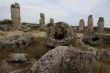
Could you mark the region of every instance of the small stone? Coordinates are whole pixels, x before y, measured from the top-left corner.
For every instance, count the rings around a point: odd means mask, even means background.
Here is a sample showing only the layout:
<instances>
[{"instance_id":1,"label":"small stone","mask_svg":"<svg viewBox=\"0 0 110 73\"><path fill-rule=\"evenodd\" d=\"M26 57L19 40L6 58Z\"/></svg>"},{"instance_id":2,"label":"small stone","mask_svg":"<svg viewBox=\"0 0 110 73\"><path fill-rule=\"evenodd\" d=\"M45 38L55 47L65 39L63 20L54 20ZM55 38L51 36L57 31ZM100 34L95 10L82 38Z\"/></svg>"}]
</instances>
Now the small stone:
<instances>
[{"instance_id":1,"label":"small stone","mask_svg":"<svg viewBox=\"0 0 110 73\"><path fill-rule=\"evenodd\" d=\"M9 55L7 60L8 62L17 63L29 63L28 58L27 60L27 55L25 54L16 53L12 53L10 54Z\"/></svg>"}]
</instances>

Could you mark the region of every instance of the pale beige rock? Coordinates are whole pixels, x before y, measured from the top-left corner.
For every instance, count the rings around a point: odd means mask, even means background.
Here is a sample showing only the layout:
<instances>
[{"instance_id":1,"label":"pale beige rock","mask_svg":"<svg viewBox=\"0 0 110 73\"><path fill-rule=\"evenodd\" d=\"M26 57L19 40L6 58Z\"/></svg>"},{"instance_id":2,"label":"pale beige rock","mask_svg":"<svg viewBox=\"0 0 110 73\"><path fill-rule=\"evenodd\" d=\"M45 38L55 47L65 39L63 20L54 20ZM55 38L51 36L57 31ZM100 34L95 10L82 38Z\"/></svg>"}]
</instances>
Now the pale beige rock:
<instances>
[{"instance_id":1,"label":"pale beige rock","mask_svg":"<svg viewBox=\"0 0 110 73\"><path fill-rule=\"evenodd\" d=\"M45 17L44 13L40 13L40 17L41 19L45 19Z\"/></svg>"},{"instance_id":2,"label":"pale beige rock","mask_svg":"<svg viewBox=\"0 0 110 73\"><path fill-rule=\"evenodd\" d=\"M79 30L82 30L83 32L85 24L84 19L81 19L79 23Z\"/></svg>"},{"instance_id":3,"label":"pale beige rock","mask_svg":"<svg viewBox=\"0 0 110 73\"><path fill-rule=\"evenodd\" d=\"M44 13L40 13L40 18L39 23L41 27L44 27L45 25L45 17Z\"/></svg>"},{"instance_id":4,"label":"pale beige rock","mask_svg":"<svg viewBox=\"0 0 110 73\"><path fill-rule=\"evenodd\" d=\"M45 24L45 23L44 19L40 19L39 22L40 26L44 26Z\"/></svg>"},{"instance_id":5,"label":"pale beige rock","mask_svg":"<svg viewBox=\"0 0 110 73\"><path fill-rule=\"evenodd\" d=\"M50 18L50 23L54 24L52 23L54 23L54 19L52 18Z\"/></svg>"},{"instance_id":6,"label":"pale beige rock","mask_svg":"<svg viewBox=\"0 0 110 73\"><path fill-rule=\"evenodd\" d=\"M88 20L87 24L88 22L88 29L91 31L93 31L93 19L92 15L89 15Z\"/></svg>"},{"instance_id":7,"label":"pale beige rock","mask_svg":"<svg viewBox=\"0 0 110 73\"><path fill-rule=\"evenodd\" d=\"M74 37L74 31L72 29L67 23L63 22L58 22L54 24L54 25L50 23L48 24L47 25L47 38L48 36L47 41L47 45L53 47L61 46L68 45L70 44Z\"/></svg>"},{"instance_id":8,"label":"pale beige rock","mask_svg":"<svg viewBox=\"0 0 110 73\"><path fill-rule=\"evenodd\" d=\"M92 71L92 67L90 67L94 65L93 62L95 61L95 57L96 53L95 55L94 52L87 48L85 48L89 50L83 51L77 48L66 46L60 46L58 47L57 47L51 50L44 55L33 65L31 69L31 73L95 73L93 72Z\"/></svg>"},{"instance_id":9,"label":"pale beige rock","mask_svg":"<svg viewBox=\"0 0 110 73\"><path fill-rule=\"evenodd\" d=\"M20 5L17 3L13 4L11 6L11 15L12 23L14 27L14 29L18 29L21 24L21 20L20 11Z\"/></svg>"},{"instance_id":10,"label":"pale beige rock","mask_svg":"<svg viewBox=\"0 0 110 73\"><path fill-rule=\"evenodd\" d=\"M97 23L98 25L98 30L99 32L103 32L104 30L104 18L103 17L99 17L99 19Z\"/></svg>"},{"instance_id":11,"label":"pale beige rock","mask_svg":"<svg viewBox=\"0 0 110 73\"><path fill-rule=\"evenodd\" d=\"M7 61L10 62L28 62L27 55L25 54L16 53L13 53L9 54Z\"/></svg>"}]
</instances>

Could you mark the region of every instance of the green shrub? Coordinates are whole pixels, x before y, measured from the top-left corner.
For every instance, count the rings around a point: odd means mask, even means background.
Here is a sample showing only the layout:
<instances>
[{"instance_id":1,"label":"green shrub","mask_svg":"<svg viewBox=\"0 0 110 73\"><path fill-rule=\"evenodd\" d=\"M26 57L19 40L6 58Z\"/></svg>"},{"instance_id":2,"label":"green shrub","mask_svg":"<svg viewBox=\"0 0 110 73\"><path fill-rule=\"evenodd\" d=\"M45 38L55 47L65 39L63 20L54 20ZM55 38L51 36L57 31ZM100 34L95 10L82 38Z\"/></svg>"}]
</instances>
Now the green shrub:
<instances>
[{"instance_id":1,"label":"green shrub","mask_svg":"<svg viewBox=\"0 0 110 73\"><path fill-rule=\"evenodd\" d=\"M3 19L5 20L1 20L0 23L1 24L12 24L12 21L8 19Z\"/></svg>"}]
</instances>

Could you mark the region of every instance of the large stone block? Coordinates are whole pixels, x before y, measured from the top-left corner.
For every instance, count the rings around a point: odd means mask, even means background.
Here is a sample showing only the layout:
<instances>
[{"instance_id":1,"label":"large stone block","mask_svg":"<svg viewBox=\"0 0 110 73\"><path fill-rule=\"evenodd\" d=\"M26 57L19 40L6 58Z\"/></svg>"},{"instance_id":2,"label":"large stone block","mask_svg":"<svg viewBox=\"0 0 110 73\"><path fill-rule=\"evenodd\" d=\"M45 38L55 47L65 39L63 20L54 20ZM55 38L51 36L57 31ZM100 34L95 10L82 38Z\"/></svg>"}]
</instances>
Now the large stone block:
<instances>
[{"instance_id":1,"label":"large stone block","mask_svg":"<svg viewBox=\"0 0 110 73\"><path fill-rule=\"evenodd\" d=\"M31 45L34 40L34 36L33 35L29 33L26 33L22 35L17 35L9 38L5 40L0 43L0 48L3 49L3 48L12 50L13 48L13 50L16 49L23 49L30 45L30 43Z\"/></svg>"},{"instance_id":2,"label":"large stone block","mask_svg":"<svg viewBox=\"0 0 110 73\"><path fill-rule=\"evenodd\" d=\"M48 36L47 41L47 45L53 47L55 47L63 45L69 45L72 40L74 37L74 32L68 24L63 22L59 22L54 24L49 23L47 26L47 38Z\"/></svg>"},{"instance_id":3,"label":"large stone block","mask_svg":"<svg viewBox=\"0 0 110 73\"><path fill-rule=\"evenodd\" d=\"M94 64L96 54L92 51L88 50L89 51L83 51L77 48L70 47L66 46L61 46L57 47L54 49L48 52L43 56L33 65L31 69L31 73L93 73L92 71L92 67ZM87 47L86 49L88 49Z\"/></svg>"}]
</instances>

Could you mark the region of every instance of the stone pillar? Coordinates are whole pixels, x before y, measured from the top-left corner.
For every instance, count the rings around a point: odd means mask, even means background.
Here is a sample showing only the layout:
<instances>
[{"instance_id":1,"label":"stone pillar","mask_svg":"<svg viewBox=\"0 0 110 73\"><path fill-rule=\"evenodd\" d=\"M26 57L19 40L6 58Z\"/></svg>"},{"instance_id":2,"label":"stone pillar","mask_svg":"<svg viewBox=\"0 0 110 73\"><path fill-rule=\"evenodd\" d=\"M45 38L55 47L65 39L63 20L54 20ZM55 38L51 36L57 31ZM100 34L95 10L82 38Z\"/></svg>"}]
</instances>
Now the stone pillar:
<instances>
[{"instance_id":1,"label":"stone pillar","mask_svg":"<svg viewBox=\"0 0 110 73\"><path fill-rule=\"evenodd\" d=\"M40 13L40 18L39 23L41 27L44 26L45 26L45 17L44 13Z\"/></svg>"},{"instance_id":2,"label":"stone pillar","mask_svg":"<svg viewBox=\"0 0 110 73\"><path fill-rule=\"evenodd\" d=\"M93 31L93 19L92 15L89 15L88 20L87 24L88 22L88 29L91 31Z\"/></svg>"},{"instance_id":3,"label":"stone pillar","mask_svg":"<svg viewBox=\"0 0 110 73\"><path fill-rule=\"evenodd\" d=\"M18 29L21 24L20 9L20 5L17 3L13 4L11 6L11 17L12 23L14 27L14 29Z\"/></svg>"},{"instance_id":4,"label":"stone pillar","mask_svg":"<svg viewBox=\"0 0 110 73\"><path fill-rule=\"evenodd\" d=\"M104 30L104 18L103 17L99 17L99 19L97 23L98 27L98 30L99 32L103 32Z\"/></svg>"},{"instance_id":5,"label":"stone pillar","mask_svg":"<svg viewBox=\"0 0 110 73\"><path fill-rule=\"evenodd\" d=\"M54 19L52 18L50 18L50 23L54 24L52 23L54 23Z\"/></svg>"},{"instance_id":6,"label":"stone pillar","mask_svg":"<svg viewBox=\"0 0 110 73\"><path fill-rule=\"evenodd\" d=\"M81 19L79 23L79 30L83 31L85 24L84 19Z\"/></svg>"},{"instance_id":7,"label":"stone pillar","mask_svg":"<svg viewBox=\"0 0 110 73\"><path fill-rule=\"evenodd\" d=\"M44 26L45 24L44 19L40 19L39 22L40 26Z\"/></svg>"}]
</instances>

